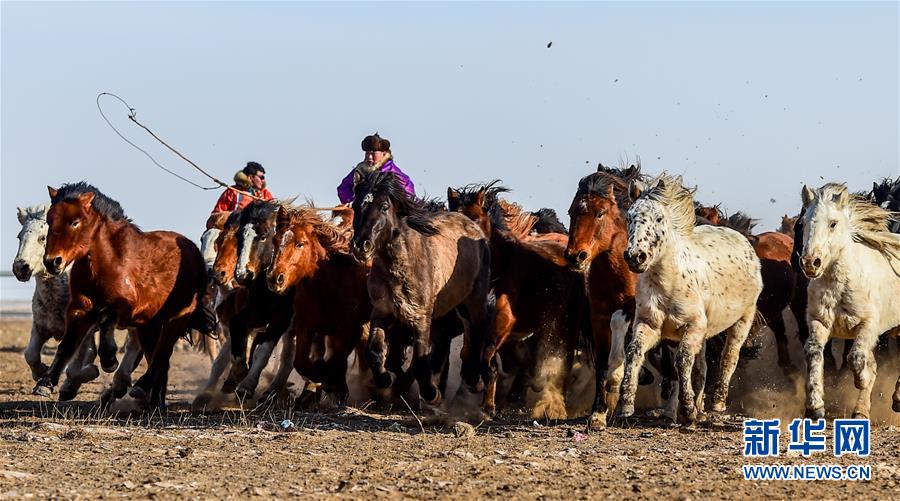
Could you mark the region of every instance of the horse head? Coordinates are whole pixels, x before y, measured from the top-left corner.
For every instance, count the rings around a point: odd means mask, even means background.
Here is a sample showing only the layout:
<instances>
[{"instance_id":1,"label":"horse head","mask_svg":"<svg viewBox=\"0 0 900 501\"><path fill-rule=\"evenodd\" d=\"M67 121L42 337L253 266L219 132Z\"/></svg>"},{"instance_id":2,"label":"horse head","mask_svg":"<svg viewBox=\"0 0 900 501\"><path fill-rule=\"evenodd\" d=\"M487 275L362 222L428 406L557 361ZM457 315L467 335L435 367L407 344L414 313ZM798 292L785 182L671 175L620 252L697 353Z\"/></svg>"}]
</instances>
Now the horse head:
<instances>
[{"instance_id":1,"label":"horse head","mask_svg":"<svg viewBox=\"0 0 900 501\"><path fill-rule=\"evenodd\" d=\"M291 209L282 206L278 209L276 219L276 228L273 239L274 249L273 259L267 273L267 285L271 291L281 294L302 280L311 276L315 273L321 261L328 254L317 236L316 225L327 225L311 210L300 208ZM338 233L336 226L334 232Z\"/></svg>"},{"instance_id":2,"label":"horse head","mask_svg":"<svg viewBox=\"0 0 900 501\"><path fill-rule=\"evenodd\" d=\"M601 170L582 179L568 211L570 219L570 226L568 234L568 241L564 256L572 270L584 272L596 256L610 250L615 236L624 233L624 222L615 193L615 186L624 187L624 183Z\"/></svg>"},{"instance_id":3,"label":"horse head","mask_svg":"<svg viewBox=\"0 0 900 501\"><path fill-rule=\"evenodd\" d=\"M680 178L661 175L648 189L641 181L631 181L629 188L629 196L633 202L627 213L628 243L624 255L630 269L636 273L643 273L663 254L673 236L677 234L686 235L693 231L696 219L694 208L693 193L682 185Z\"/></svg>"},{"instance_id":4,"label":"horse head","mask_svg":"<svg viewBox=\"0 0 900 501\"><path fill-rule=\"evenodd\" d=\"M850 195L845 185L830 183L816 189L811 189L804 185L801 195L805 212L802 219L803 249L800 259L800 265L805 275L812 279L820 277L839 253L851 240L851 234L849 213L850 207Z\"/></svg>"},{"instance_id":5,"label":"horse head","mask_svg":"<svg viewBox=\"0 0 900 501\"><path fill-rule=\"evenodd\" d=\"M63 191L65 186L58 190L48 186L48 191L52 202L47 214L48 232L43 262L46 269L50 274L58 275L74 261L84 256L88 253L93 235L100 224L100 215L91 207L96 195L93 191L85 191L78 193L68 193Z\"/></svg>"},{"instance_id":6,"label":"horse head","mask_svg":"<svg viewBox=\"0 0 900 501\"><path fill-rule=\"evenodd\" d=\"M237 260L234 273L238 283L246 286L257 277L263 276L267 267L271 264L274 247L272 240L275 230L275 220L278 204L265 201L254 201L241 211L239 226L237 233Z\"/></svg>"},{"instance_id":7,"label":"horse head","mask_svg":"<svg viewBox=\"0 0 900 501\"><path fill-rule=\"evenodd\" d=\"M12 266L13 273L19 281L27 282L33 274L41 274L46 272L43 262L46 240L49 228L46 217L50 205L44 204L25 208L18 208L18 219L22 227L17 237L19 241L19 247Z\"/></svg>"}]
</instances>

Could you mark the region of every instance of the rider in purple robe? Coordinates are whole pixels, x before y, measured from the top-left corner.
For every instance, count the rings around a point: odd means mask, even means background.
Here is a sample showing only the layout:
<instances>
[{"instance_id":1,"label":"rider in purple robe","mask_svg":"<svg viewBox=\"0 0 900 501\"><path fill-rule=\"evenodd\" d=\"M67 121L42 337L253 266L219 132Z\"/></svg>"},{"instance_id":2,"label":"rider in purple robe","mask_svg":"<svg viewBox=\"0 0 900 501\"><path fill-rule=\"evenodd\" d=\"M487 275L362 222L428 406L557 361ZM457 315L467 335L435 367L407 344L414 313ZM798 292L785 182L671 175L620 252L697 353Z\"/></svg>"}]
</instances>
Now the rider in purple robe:
<instances>
[{"instance_id":1,"label":"rider in purple robe","mask_svg":"<svg viewBox=\"0 0 900 501\"><path fill-rule=\"evenodd\" d=\"M415 197L415 192L413 183L408 176L397 167L392 158L390 147L390 141L381 137L376 133L363 139L361 146L365 154L365 160L354 167L337 188L338 197L343 204L352 203L354 196L354 187L364 176L375 171L388 172L393 172L404 185L406 192Z\"/></svg>"}]
</instances>

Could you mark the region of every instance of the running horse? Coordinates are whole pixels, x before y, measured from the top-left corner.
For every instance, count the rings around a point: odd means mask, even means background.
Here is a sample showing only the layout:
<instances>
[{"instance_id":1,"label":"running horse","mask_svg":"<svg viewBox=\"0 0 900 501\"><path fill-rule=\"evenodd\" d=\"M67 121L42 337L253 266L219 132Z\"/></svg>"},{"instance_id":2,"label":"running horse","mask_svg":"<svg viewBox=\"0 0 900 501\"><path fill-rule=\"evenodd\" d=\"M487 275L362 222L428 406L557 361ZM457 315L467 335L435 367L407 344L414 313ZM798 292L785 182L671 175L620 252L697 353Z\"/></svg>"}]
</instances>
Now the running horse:
<instances>
[{"instance_id":1,"label":"running horse","mask_svg":"<svg viewBox=\"0 0 900 501\"><path fill-rule=\"evenodd\" d=\"M392 173L376 172L363 179L355 188L352 253L361 262L373 261L367 285L373 308L367 350L367 358L377 387L384 389L392 386L397 375L386 369L389 352L402 353L411 343L413 350L412 371L419 386L420 396L428 406L436 406L441 402L442 393L433 380L433 366L437 357L433 351L432 335L433 321L455 312L463 319L466 328L462 358L462 378L471 393L477 393L480 377L486 370L479 362L487 324L487 301L490 273L490 253L486 238L476 224L462 214L450 212L429 213L422 202L408 195Z\"/></svg>"},{"instance_id":2,"label":"running horse","mask_svg":"<svg viewBox=\"0 0 900 501\"><path fill-rule=\"evenodd\" d=\"M44 259L48 273L58 275L70 266L70 298L66 313L65 332L48 372L40 378L33 391L36 395L48 396L54 391L62 371L93 326L105 315L114 315L119 328L133 329L138 345L148 359L148 368L131 389L130 396L140 405L147 405L164 409L170 357L178 338L195 329L205 334L213 333L215 318L204 305L207 275L200 251L193 242L178 233L167 231L144 232L127 218L120 204L87 183L79 182L56 189L48 187L51 203L47 216L49 228Z\"/></svg>"}]
</instances>

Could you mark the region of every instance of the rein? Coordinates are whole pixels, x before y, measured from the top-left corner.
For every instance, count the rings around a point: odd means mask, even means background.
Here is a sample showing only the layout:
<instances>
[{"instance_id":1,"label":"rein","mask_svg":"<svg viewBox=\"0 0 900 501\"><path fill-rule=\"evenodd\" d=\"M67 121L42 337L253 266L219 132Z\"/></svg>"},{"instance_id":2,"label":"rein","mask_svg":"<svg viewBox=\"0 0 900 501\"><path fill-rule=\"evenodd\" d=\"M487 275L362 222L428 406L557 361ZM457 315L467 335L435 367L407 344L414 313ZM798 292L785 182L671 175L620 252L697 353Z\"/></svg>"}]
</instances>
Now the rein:
<instances>
[{"instance_id":1,"label":"rein","mask_svg":"<svg viewBox=\"0 0 900 501\"><path fill-rule=\"evenodd\" d=\"M163 140L150 129L136 119L136 110L123 99L117 95L107 92L101 92L96 99L96 103L99 113L112 130L124 141L145 155L158 167L166 172L191 185L202 190L215 190L221 188L227 189L255 200L264 201L264 199L248 192L237 188L226 183L213 176ZM109 96L118 100L129 110L128 119L151 135L157 141L216 184L210 187L198 184L161 165L151 154L128 139L114 126L104 113L100 104L100 99L104 96ZM342 207L309 207L318 211L333 211Z\"/></svg>"}]
</instances>

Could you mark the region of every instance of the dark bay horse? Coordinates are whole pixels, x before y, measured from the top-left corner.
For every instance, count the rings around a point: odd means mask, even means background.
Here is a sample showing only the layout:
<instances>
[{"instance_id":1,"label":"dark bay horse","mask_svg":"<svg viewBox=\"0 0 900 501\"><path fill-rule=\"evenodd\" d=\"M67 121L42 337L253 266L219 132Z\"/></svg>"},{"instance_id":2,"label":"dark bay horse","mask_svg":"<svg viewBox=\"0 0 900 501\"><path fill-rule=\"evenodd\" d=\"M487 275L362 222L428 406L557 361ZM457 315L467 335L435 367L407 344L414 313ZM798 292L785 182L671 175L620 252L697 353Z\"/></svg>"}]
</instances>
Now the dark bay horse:
<instances>
[{"instance_id":1,"label":"dark bay horse","mask_svg":"<svg viewBox=\"0 0 900 501\"><path fill-rule=\"evenodd\" d=\"M129 220L119 204L89 184L79 182L56 189L48 187L52 205L48 213L49 230L44 260L48 272L58 274L71 265L70 286L71 295L66 315L66 330L48 373L39 380L33 392L48 397L58 382L61 372L90 329L103 314L116 316L118 327L134 329L138 343L148 360L148 370L136 382L129 395L139 403L164 408L170 358L177 339L195 329L208 335L214 331L215 317L204 305L207 276L204 260L195 244L180 234L167 231L144 232Z\"/></svg>"},{"instance_id":2,"label":"dark bay horse","mask_svg":"<svg viewBox=\"0 0 900 501\"><path fill-rule=\"evenodd\" d=\"M481 375L488 370L479 363L487 321L487 303L491 258L486 238L476 224L461 214L449 212L429 213L423 203L409 196L392 173L375 172L356 185L353 206L354 214L351 252L361 262L373 261L366 286L373 306L367 350L367 357L377 388L389 388L397 376L385 369L390 353L402 353L411 343L413 350L412 371L419 386L419 393L427 405L436 406L441 400L441 390L433 381L433 320L455 312L465 320L466 329L463 353L462 378L470 391L476 392Z\"/></svg>"},{"instance_id":3,"label":"dark bay horse","mask_svg":"<svg viewBox=\"0 0 900 501\"><path fill-rule=\"evenodd\" d=\"M587 304L581 275L568 269L563 258L565 235L529 237L531 227L520 228L518 234L507 227L507 221L517 215L502 205L498 195L508 190L494 182L483 185L471 185L456 189L448 188L449 209L462 213L477 223L489 238L491 255L491 283L496 300L494 319L485 341L482 363L491 366L484 401L484 411L491 416L496 412L495 397L499 373L497 356L506 345L527 339L535 347L534 360L529 360L528 383L539 395L530 412L534 418L566 419L565 390L582 323L586 323ZM564 361L562 368L556 369L544 366L555 359ZM502 353L499 361L506 365L510 361Z\"/></svg>"},{"instance_id":4,"label":"dark bay horse","mask_svg":"<svg viewBox=\"0 0 900 501\"><path fill-rule=\"evenodd\" d=\"M275 247L273 261L267 272L268 289L278 294L293 290L293 321L291 328L296 340L294 367L301 376L318 383L323 383L323 391L334 394L338 403L345 402L349 394L346 378L348 357L359 344L372 310L367 288L368 268L364 263L357 262L349 253L350 235L341 228L322 220L316 211L310 208L282 206L278 209L273 243ZM326 336L330 348L327 359L318 358L313 344L318 340L321 344Z\"/></svg>"}]
</instances>

